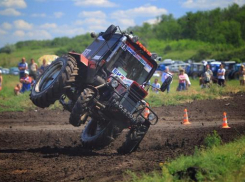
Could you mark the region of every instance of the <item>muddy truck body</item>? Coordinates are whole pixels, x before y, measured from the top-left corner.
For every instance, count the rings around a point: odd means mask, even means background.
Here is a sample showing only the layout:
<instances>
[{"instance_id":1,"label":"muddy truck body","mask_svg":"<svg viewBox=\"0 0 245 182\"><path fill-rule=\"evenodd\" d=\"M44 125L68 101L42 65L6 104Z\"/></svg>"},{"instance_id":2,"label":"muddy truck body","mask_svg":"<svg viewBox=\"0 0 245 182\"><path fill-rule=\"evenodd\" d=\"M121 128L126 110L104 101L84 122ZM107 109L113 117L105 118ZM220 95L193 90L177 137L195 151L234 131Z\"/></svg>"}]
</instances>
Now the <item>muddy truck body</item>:
<instances>
[{"instance_id":1,"label":"muddy truck body","mask_svg":"<svg viewBox=\"0 0 245 182\"><path fill-rule=\"evenodd\" d=\"M37 80L30 94L30 98L35 105L42 108L48 107L58 99L63 107L70 112L69 122L74 126L86 125L81 135L81 140L84 147L92 149L98 149L103 148L108 145L121 133L123 129L128 129L125 141L118 150L119 153L129 153L135 151L152 124L156 124L158 120L157 116L144 99L148 93L144 88L154 73L157 68L157 64L153 55L139 42L137 37L120 31L119 27L112 25L104 32L99 33L99 35L91 34L94 40L82 53L71 52L56 59ZM164 91L167 86L171 81L172 77L170 76L160 89Z\"/></svg>"}]
</instances>

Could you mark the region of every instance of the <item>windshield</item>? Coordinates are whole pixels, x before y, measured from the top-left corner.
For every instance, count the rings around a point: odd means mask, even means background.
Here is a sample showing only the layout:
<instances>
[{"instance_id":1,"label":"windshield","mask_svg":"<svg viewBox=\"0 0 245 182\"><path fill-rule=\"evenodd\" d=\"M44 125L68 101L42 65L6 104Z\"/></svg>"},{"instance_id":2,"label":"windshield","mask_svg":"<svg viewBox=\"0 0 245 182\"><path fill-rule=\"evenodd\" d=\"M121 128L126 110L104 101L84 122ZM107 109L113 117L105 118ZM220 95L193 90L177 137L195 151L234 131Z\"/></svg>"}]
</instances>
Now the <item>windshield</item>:
<instances>
[{"instance_id":1,"label":"windshield","mask_svg":"<svg viewBox=\"0 0 245 182\"><path fill-rule=\"evenodd\" d=\"M107 69L114 74L119 76L120 77L125 77L129 79L133 80L141 84L145 81L152 68L145 60L141 57L131 48L125 44L123 44L117 51L109 62L108 65Z\"/></svg>"}]
</instances>

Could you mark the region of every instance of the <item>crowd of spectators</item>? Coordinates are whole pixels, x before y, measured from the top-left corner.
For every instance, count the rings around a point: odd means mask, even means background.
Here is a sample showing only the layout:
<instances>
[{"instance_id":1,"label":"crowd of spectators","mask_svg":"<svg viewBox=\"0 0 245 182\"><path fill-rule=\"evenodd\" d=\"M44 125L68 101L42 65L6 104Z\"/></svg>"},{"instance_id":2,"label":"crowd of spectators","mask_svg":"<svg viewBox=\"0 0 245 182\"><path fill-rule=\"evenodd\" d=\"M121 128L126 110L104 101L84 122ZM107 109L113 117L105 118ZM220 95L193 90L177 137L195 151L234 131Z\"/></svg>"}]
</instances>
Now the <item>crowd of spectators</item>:
<instances>
[{"instance_id":1,"label":"crowd of spectators","mask_svg":"<svg viewBox=\"0 0 245 182\"><path fill-rule=\"evenodd\" d=\"M201 88L210 88L210 86L214 83L218 83L219 86L224 87L226 82L225 77L226 71L223 64L220 64L219 68L217 72L217 78L215 78L211 69L210 70L210 65L206 64L205 69L205 70L201 75L199 78ZM191 85L191 83L188 75L186 74L184 69L183 68L179 68L178 77L178 85L176 89L176 91L183 91L188 90L188 89ZM241 65L239 72L239 79L240 85L244 86L245 84L245 69L244 65ZM168 76L172 75L173 74L169 72L169 68L167 66L163 72L161 72L161 80L162 84L164 83ZM158 93L159 89L159 85L158 80L155 79L154 83L150 86L152 86L152 91ZM167 93L171 92L170 91L170 85L172 84L169 84L167 88Z\"/></svg>"},{"instance_id":2,"label":"crowd of spectators","mask_svg":"<svg viewBox=\"0 0 245 182\"><path fill-rule=\"evenodd\" d=\"M14 94L17 95L18 95L27 91L30 91L32 87L35 83L35 81L37 78L39 74L43 73L48 66L49 65L44 58L42 62L42 64L39 69L37 64L33 58L30 61L30 68L27 63L25 57L23 57L18 65L19 73L19 81L14 88ZM1 87L1 74L0 76L0 89Z\"/></svg>"},{"instance_id":3,"label":"crowd of spectators","mask_svg":"<svg viewBox=\"0 0 245 182\"><path fill-rule=\"evenodd\" d=\"M42 74L49 65L45 59L42 60L42 64L39 68L33 57L30 61L30 67L28 67L28 63L26 61L25 57L22 57L21 61L18 65L19 73L19 81L14 88L14 95L18 95L27 91L30 91L36 80L39 74ZM181 91L188 90L188 87L190 87L191 83L189 78L184 69L180 68L179 70L178 77L178 87L177 85L176 91ZM214 79L213 77L213 73L208 64L205 66L205 70L204 72L199 79L200 81L201 88L209 88L211 84L212 84ZM226 70L224 68L223 64L220 64L220 66L217 72L217 81L218 85L223 86L225 86L225 74ZM245 85L245 69L244 65L241 65L239 72L239 79L240 85ZM161 72L161 82L164 83L167 78L173 74L168 71L170 70L167 66L163 72ZM156 78L151 86L153 92L159 93L161 86L158 79ZM1 92L2 88L3 79L1 69L0 71L0 90ZM168 94L170 91L170 86L172 82L167 86L166 90ZM150 81L149 84L147 85L150 85Z\"/></svg>"}]
</instances>

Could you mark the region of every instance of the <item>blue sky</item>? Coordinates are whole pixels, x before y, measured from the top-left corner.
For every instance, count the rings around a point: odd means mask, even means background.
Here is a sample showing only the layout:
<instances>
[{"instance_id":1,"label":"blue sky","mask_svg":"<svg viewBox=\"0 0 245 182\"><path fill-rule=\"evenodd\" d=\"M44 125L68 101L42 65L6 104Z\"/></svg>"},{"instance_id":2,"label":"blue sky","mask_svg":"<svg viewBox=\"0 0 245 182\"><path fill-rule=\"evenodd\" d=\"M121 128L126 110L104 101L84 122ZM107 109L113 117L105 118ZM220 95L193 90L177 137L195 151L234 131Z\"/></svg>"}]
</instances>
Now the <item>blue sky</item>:
<instances>
[{"instance_id":1,"label":"blue sky","mask_svg":"<svg viewBox=\"0 0 245 182\"><path fill-rule=\"evenodd\" d=\"M97 32L104 31L110 24L119 25L121 29L125 29L130 26L140 25L144 22L155 23L157 17L163 14L173 14L176 19L182 16L187 12L195 12L199 10L210 10L219 7L224 8L234 3L241 5L245 5L245 0L116 0L36 0L0 0L0 48L7 44L12 44L19 41L30 40L43 40L66 36L71 37L93 31Z\"/></svg>"}]
</instances>

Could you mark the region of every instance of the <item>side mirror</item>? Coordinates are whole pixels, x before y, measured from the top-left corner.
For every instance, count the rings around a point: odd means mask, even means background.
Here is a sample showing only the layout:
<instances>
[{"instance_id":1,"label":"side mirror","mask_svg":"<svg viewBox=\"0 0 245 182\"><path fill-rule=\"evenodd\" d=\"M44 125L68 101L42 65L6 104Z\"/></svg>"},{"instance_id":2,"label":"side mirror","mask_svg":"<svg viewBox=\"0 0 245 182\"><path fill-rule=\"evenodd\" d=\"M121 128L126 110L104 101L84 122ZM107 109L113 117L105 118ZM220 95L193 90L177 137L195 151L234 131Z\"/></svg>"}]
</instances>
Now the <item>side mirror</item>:
<instances>
[{"instance_id":1,"label":"side mirror","mask_svg":"<svg viewBox=\"0 0 245 182\"><path fill-rule=\"evenodd\" d=\"M97 38L97 36L95 32L91 32L90 36L92 37L90 38Z\"/></svg>"},{"instance_id":2,"label":"side mirror","mask_svg":"<svg viewBox=\"0 0 245 182\"><path fill-rule=\"evenodd\" d=\"M167 88L169 84L170 85L172 81L172 79L173 79L171 75L170 74L162 84L160 88L160 89L163 93Z\"/></svg>"},{"instance_id":3,"label":"side mirror","mask_svg":"<svg viewBox=\"0 0 245 182\"><path fill-rule=\"evenodd\" d=\"M102 36L107 42L117 30L117 27L113 25L110 25L104 33L103 34Z\"/></svg>"},{"instance_id":4,"label":"side mirror","mask_svg":"<svg viewBox=\"0 0 245 182\"><path fill-rule=\"evenodd\" d=\"M157 59L158 55L156 53L152 53L151 58L155 60Z\"/></svg>"}]
</instances>

